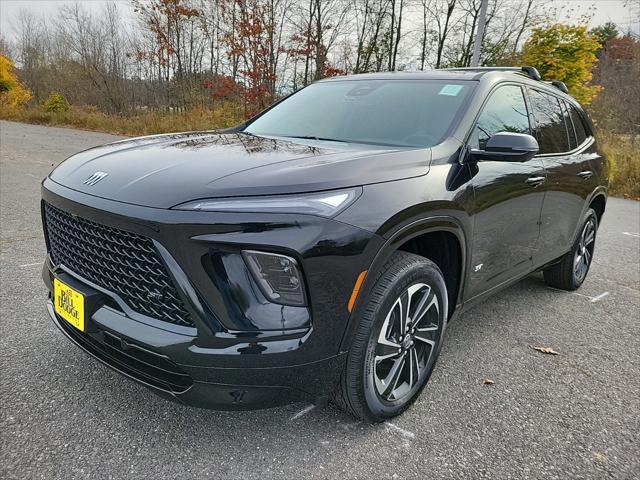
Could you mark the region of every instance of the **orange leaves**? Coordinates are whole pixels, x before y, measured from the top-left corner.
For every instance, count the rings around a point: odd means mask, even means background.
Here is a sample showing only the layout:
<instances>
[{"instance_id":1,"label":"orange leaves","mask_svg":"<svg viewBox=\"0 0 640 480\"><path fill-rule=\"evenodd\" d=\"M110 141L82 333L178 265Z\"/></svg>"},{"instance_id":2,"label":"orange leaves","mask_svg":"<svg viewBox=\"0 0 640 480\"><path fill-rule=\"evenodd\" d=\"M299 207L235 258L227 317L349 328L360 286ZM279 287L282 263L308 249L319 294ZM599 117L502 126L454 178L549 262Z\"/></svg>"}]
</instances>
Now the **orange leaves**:
<instances>
[{"instance_id":1,"label":"orange leaves","mask_svg":"<svg viewBox=\"0 0 640 480\"><path fill-rule=\"evenodd\" d=\"M186 6L184 0L149 0L145 2L138 0L133 0L134 11L141 16L143 21L155 38L156 44L154 49L157 55L157 60L160 65L168 65L176 56L180 56L180 38L187 27L187 23L194 18L200 17L202 13L199 9Z\"/></svg>"},{"instance_id":2,"label":"orange leaves","mask_svg":"<svg viewBox=\"0 0 640 480\"><path fill-rule=\"evenodd\" d=\"M630 35L626 35L619 38L613 38L607 41L604 48L606 49L609 56L616 60L624 60L631 61L640 57L640 50L638 47L638 42Z\"/></svg>"},{"instance_id":3,"label":"orange leaves","mask_svg":"<svg viewBox=\"0 0 640 480\"><path fill-rule=\"evenodd\" d=\"M267 0L229 0L223 2L221 10L224 22L228 25L229 30L223 38L227 48L227 56L238 65L237 71L239 75L238 82L241 87L240 92L243 97L246 115L249 116L265 107L272 102L275 94L279 55L283 52L281 40L276 33L281 27L285 17L284 3Z\"/></svg>"},{"instance_id":4,"label":"orange leaves","mask_svg":"<svg viewBox=\"0 0 640 480\"><path fill-rule=\"evenodd\" d=\"M230 77L218 77L215 83L209 82L211 86L208 88L212 88L212 95L214 98L223 99L232 97L239 94L242 94L243 92L242 86L238 84Z\"/></svg>"},{"instance_id":5,"label":"orange leaves","mask_svg":"<svg viewBox=\"0 0 640 480\"><path fill-rule=\"evenodd\" d=\"M325 65L324 73L324 77L328 77L344 75L345 74L344 70L334 67L330 66L329 64Z\"/></svg>"}]
</instances>

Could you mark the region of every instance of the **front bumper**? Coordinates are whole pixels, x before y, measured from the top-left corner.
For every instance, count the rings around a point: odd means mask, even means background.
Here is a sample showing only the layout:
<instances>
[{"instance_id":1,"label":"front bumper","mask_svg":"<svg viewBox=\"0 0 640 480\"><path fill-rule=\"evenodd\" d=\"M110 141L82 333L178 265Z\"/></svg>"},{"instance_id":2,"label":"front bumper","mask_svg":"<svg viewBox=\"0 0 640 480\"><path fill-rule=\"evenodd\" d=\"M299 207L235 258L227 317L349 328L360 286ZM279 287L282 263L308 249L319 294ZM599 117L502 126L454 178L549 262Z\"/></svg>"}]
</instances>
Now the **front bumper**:
<instances>
[{"instance_id":1,"label":"front bumper","mask_svg":"<svg viewBox=\"0 0 640 480\"><path fill-rule=\"evenodd\" d=\"M162 397L195 407L230 410L239 409L260 409L304 400L317 401L323 398L336 381L334 373L341 371L344 355L339 355L313 364L276 368L228 368L179 366L162 352L166 349L168 353L185 339L167 337L162 340L165 346L150 351L144 342L153 337L158 340L157 332L149 332L149 336L144 335L144 341L137 341L120 336L108 327L109 315L104 313L93 319L98 328L95 332L83 333L76 330L54 313L53 303L49 299L47 309L53 322L66 337L87 353L112 369L149 388ZM305 385L301 384L300 379L305 379Z\"/></svg>"},{"instance_id":2,"label":"front bumper","mask_svg":"<svg viewBox=\"0 0 640 480\"><path fill-rule=\"evenodd\" d=\"M53 322L75 344L113 369L151 388L160 395L194 406L225 409L262 408L289 402L326 396L338 380L345 357L339 347L350 318L346 305L357 275L367 269L382 241L371 233L331 220L308 216L215 214L200 212L178 212L128 205L80 193L45 179L43 186L43 200L62 210L94 222L148 236L155 242L194 321L193 328L139 315L122 305L122 299L61 265L54 265L49 257L45 263L43 278L51 293L53 276L96 292L103 299L90 314L88 331L83 334L54 314L50 293L48 308ZM237 269L232 260L235 251L246 247L294 254L304 270L310 302L305 316L297 310L288 316L299 322L295 328L262 328L273 324L273 307L240 300L234 289L245 288L230 272ZM222 257L211 269L211 260Z\"/></svg>"}]
</instances>

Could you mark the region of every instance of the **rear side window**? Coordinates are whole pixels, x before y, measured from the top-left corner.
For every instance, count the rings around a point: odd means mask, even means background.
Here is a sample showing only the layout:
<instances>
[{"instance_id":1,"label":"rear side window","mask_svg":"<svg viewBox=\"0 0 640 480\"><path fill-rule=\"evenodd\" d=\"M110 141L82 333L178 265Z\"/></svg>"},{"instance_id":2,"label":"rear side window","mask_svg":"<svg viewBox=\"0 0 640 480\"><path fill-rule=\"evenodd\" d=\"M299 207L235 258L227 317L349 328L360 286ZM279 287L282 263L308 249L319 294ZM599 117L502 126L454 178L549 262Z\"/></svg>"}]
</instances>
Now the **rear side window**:
<instances>
[{"instance_id":1,"label":"rear side window","mask_svg":"<svg viewBox=\"0 0 640 480\"><path fill-rule=\"evenodd\" d=\"M509 132L531 134L528 112L521 87L514 85L507 85L498 88L491 95L484 107L478 119L474 133L475 139L472 139L472 143L480 149L484 149L489 138L499 132Z\"/></svg>"},{"instance_id":2,"label":"rear side window","mask_svg":"<svg viewBox=\"0 0 640 480\"><path fill-rule=\"evenodd\" d=\"M575 131L577 142L577 146L581 145L587 139L588 135L582 117L578 112L576 108L571 105L566 105L568 107Z\"/></svg>"},{"instance_id":3,"label":"rear side window","mask_svg":"<svg viewBox=\"0 0 640 480\"><path fill-rule=\"evenodd\" d=\"M568 132L569 141L569 145L571 150L575 149L578 145L576 138L576 133L573 126L573 123L570 117L569 109L569 105L564 101L560 101L562 108L564 117L564 121Z\"/></svg>"},{"instance_id":4,"label":"rear side window","mask_svg":"<svg viewBox=\"0 0 640 480\"><path fill-rule=\"evenodd\" d=\"M558 99L554 96L542 93L532 89L530 95L537 126L537 136L541 154L549 154L566 152L570 150L567 125L565 123L565 119L564 114Z\"/></svg>"}]
</instances>

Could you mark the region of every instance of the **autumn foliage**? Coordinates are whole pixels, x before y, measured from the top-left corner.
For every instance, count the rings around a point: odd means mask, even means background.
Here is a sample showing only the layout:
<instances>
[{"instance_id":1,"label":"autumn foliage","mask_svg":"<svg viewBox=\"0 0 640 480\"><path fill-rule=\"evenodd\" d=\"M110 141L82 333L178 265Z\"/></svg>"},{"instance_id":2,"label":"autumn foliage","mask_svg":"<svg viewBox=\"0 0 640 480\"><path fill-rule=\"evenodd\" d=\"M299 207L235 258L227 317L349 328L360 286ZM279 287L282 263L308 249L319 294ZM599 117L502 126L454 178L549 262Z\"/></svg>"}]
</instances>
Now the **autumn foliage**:
<instances>
[{"instance_id":1,"label":"autumn foliage","mask_svg":"<svg viewBox=\"0 0 640 480\"><path fill-rule=\"evenodd\" d=\"M242 96L247 117L251 116L267 106L275 100L279 47L279 35L285 10L277 7L283 2L274 1L268 2L260 2L249 0L226 0L221 3L221 16L230 27L224 34L223 39L227 47L227 56L238 66L237 70L242 86Z\"/></svg>"},{"instance_id":2,"label":"autumn foliage","mask_svg":"<svg viewBox=\"0 0 640 480\"><path fill-rule=\"evenodd\" d=\"M49 96L43 103L44 111L49 112L60 113L69 111L69 105L67 101L63 95L58 92L52 92Z\"/></svg>"},{"instance_id":3,"label":"autumn foliage","mask_svg":"<svg viewBox=\"0 0 640 480\"><path fill-rule=\"evenodd\" d=\"M30 100L32 96L31 91L19 81L14 70L14 64L9 58L4 55L0 54L0 104L13 108L22 106Z\"/></svg>"},{"instance_id":4,"label":"autumn foliage","mask_svg":"<svg viewBox=\"0 0 640 480\"><path fill-rule=\"evenodd\" d=\"M534 29L529 40L525 43L522 54L522 63L536 67L545 79L563 81L567 86L571 95L585 105L590 104L602 87L590 83L592 79L592 69L597 61L597 52L600 47L597 37L588 33L586 27L561 24L555 24L550 26Z\"/></svg>"}]
</instances>

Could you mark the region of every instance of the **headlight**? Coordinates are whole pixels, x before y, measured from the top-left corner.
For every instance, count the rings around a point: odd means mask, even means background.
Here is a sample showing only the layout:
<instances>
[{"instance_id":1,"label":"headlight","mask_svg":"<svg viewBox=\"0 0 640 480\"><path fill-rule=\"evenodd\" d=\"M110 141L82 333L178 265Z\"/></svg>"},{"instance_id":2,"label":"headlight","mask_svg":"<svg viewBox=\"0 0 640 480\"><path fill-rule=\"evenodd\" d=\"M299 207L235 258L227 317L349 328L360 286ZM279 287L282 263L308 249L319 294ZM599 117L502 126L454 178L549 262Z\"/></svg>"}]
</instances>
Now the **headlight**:
<instances>
[{"instance_id":1,"label":"headlight","mask_svg":"<svg viewBox=\"0 0 640 480\"><path fill-rule=\"evenodd\" d=\"M292 306L305 306L306 302L303 281L300 270L295 259L284 255L245 250L242 254L249 269L264 295L272 302Z\"/></svg>"},{"instance_id":2,"label":"headlight","mask_svg":"<svg viewBox=\"0 0 640 480\"><path fill-rule=\"evenodd\" d=\"M246 212L261 213L293 213L317 215L325 217L332 217L350 205L361 195L362 187L348 189L303 194L265 196L211 199L188 202L174 207L174 209L220 212L235 212L242 213Z\"/></svg>"}]
</instances>

